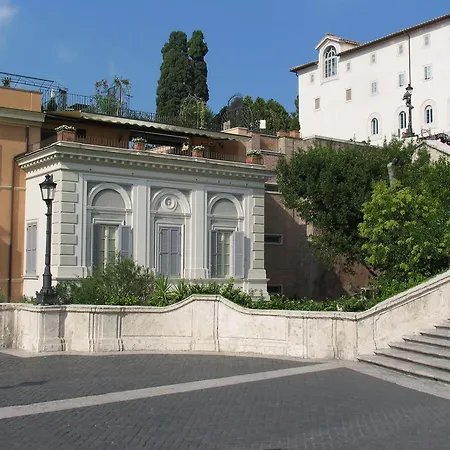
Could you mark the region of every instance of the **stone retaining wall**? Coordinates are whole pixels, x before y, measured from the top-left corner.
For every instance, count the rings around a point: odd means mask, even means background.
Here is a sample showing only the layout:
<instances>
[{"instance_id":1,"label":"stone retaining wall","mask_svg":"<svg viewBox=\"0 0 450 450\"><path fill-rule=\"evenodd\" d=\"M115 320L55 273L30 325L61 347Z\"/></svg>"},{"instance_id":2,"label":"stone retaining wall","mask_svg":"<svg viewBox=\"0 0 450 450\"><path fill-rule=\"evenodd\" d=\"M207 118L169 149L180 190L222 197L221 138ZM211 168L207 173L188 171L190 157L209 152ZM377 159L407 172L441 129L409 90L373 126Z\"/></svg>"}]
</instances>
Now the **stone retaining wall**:
<instances>
[{"instance_id":1,"label":"stone retaining wall","mask_svg":"<svg viewBox=\"0 0 450 450\"><path fill-rule=\"evenodd\" d=\"M85 352L126 351L160 351L164 352L187 351L237 352L299 357L298 358L355 360L358 354L371 354L375 349L387 347L388 343L400 340L405 334L412 334L450 317L450 271L383 302L363 313L257 310L244 309L219 296L193 296L177 304L165 308L73 305L57 307L22 304L0 304L0 347L19 349L34 352L74 351Z\"/></svg>"}]
</instances>

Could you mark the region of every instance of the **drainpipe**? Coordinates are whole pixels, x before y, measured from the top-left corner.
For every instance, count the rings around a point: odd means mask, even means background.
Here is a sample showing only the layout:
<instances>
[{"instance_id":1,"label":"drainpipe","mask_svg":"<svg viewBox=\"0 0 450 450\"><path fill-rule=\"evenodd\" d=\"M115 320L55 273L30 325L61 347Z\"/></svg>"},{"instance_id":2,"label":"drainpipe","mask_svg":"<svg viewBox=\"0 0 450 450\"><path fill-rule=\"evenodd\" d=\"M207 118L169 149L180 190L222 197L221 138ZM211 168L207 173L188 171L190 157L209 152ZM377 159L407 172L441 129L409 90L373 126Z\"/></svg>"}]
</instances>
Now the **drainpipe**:
<instances>
[{"instance_id":1,"label":"drainpipe","mask_svg":"<svg viewBox=\"0 0 450 450\"><path fill-rule=\"evenodd\" d=\"M12 286L13 272L12 267L13 257L14 231L14 215L15 185L15 164L17 156L23 155L23 153L14 157L13 156L12 167L12 171L11 182L12 188L11 192L10 215L10 236L9 253L8 257L9 261L8 274L8 289L7 302L11 302L12 292ZM29 129L28 125L25 129L25 154L28 150L29 138Z\"/></svg>"}]
</instances>

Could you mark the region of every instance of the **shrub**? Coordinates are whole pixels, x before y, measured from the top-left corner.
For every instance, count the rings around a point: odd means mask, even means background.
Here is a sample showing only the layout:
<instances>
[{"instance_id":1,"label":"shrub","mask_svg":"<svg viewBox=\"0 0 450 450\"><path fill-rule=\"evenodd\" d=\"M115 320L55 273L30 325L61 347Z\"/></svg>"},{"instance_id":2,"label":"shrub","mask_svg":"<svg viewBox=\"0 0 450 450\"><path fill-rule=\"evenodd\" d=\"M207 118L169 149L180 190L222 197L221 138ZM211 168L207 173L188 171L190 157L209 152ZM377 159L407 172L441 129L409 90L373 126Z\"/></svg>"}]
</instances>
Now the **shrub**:
<instances>
[{"instance_id":1,"label":"shrub","mask_svg":"<svg viewBox=\"0 0 450 450\"><path fill-rule=\"evenodd\" d=\"M79 304L114 305L143 305L148 304L153 294L155 286L155 279L153 274L150 270L139 265L131 259L121 259L118 256L114 261L108 264L101 270L96 270L93 275L76 281L69 281L58 283L56 287L59 303L64 304L74 303Z\"/></svg>"}]
</instances>

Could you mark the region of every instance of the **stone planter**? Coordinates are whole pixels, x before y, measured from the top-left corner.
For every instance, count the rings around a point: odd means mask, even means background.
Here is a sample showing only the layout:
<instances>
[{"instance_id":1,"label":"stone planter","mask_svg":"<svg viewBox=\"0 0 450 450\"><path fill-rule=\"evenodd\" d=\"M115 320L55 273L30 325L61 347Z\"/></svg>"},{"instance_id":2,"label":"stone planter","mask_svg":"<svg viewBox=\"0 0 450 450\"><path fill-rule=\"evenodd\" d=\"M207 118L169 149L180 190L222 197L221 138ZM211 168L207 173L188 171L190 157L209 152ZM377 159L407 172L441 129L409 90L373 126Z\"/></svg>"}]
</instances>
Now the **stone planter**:
<instances>
[{"instance_id":1,"label":"stone planter","mask_svg":"<svg viewBox=\"0 0 450 450\"><path fill-rule=\"evenodd\" d=\"M60 130L62 131L57 131L57 141L68 141L72 142L76 141L76 131Z\"/></svg>"},{"instance_id":2,"label":"stone planter","mask_svg":"<svg viewBox=\"0 0 450 450\"><path fill-rule=\"evenodd\" d=\"M277 137L290 137L290 133L285 131L278 131L277 133Z\"/></svg>"},{"instance_id":3,"label":"stone planter","mask_svg":"<svg viewBox=\"0 0 450 450\"><path fill-rule=\"evenodd\" d=\"M144 151L145 149L145 142L134 142L133 145L133 149L139 151Z\"/></svg>"},{"instance_id":4,"label":"stone planter","mask_svg":"<svg viewBox=\"0 0 450 450\"><path fill-rule=\"evenodd\" d=\"M204 156L204 150L193 149L192 152L192 157L201 158L205 157Z\"/></svg>"},{"instance_id":5,"label":"stone planter","mask_svg":"<svg viewBox=\"0 0 450 450\"><path fill-rule=\"evenodd\" d=\"M262 155L247 155L246 158L246 163L249 164L257 164L262 165L263 163L263 159Z\"/></svg>"},{"instance_id":6,"label":"stone planter","mask_svg":"<svg viewBox=\"0 0 450 450\"><path fill-rule=\"evenodd\" d=\"M292 130L289 132L290 136L290 137L299 138L300 138L300 132L296 130Z\"/></svg>"}]
</instances>

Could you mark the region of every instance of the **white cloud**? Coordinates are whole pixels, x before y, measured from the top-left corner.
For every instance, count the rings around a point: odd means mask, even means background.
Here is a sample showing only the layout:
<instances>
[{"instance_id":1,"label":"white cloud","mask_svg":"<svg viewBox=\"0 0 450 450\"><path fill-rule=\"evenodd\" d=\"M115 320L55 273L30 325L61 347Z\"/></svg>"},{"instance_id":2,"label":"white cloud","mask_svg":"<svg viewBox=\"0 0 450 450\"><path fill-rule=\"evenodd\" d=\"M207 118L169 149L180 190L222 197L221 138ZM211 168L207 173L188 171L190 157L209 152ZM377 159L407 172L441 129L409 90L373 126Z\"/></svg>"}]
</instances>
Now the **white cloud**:
<instances>
[{"instance_id":1,"label":"white cloud","mask_svg":"<svg viewBox=\"0 0 450 450\"><path fill-rule=\"evenodd\" d=\"M0 0L0 29L7 25L12 21L18 10L13 6L9 0Z\"/></svg>"}]
</instances>

